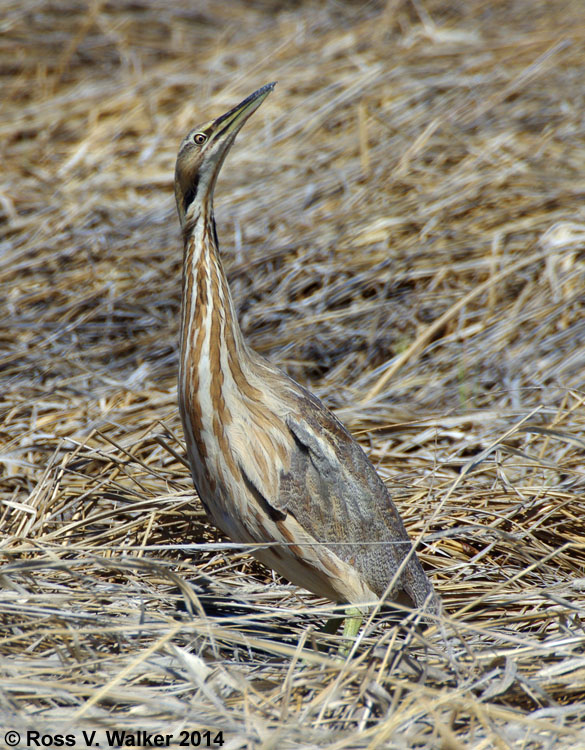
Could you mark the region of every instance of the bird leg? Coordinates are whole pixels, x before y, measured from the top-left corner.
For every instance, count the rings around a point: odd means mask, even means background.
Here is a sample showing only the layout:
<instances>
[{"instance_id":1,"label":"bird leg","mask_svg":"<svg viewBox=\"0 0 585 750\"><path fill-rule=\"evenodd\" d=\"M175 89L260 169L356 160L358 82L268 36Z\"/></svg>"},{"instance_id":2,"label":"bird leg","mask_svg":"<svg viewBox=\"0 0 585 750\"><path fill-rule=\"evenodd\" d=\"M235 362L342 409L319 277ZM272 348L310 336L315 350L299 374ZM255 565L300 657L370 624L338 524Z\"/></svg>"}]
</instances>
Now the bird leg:
<instances>
[{"instance_id":1,"label":"bird leg","mask_svg":"<svg viewBox=\"0 0 585 750\"><path fill-rule=\"evenodd\" d=\"M321 632L332 635L336 633L342 621L343 623L343 639L353 640L357 635L360 629L363 619L363 615L360 609L356 607L347 607L345 613L345 617L334 617L329 619L321 629Z\"/></svg>"},{"instance_id":2,"label":"bird leg","mask_svg":"<svg viewBox=\"0 0 585 750\"><path fill-rule=\"evenodd\" d=\"M343 637L347 639L355 639L360 629L363 619L363 615L359 608L355 607L348 607L346 610L346 616L344 620Z\"/></svg>"}]
</instances>

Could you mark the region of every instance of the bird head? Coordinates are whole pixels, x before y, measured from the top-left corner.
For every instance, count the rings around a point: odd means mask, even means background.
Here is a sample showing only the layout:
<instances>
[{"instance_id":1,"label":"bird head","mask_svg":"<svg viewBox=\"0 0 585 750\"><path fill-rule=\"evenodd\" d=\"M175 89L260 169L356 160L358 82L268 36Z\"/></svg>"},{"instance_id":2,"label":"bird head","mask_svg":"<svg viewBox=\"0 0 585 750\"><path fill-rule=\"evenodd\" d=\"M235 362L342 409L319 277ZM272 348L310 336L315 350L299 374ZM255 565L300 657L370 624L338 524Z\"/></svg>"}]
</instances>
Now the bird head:
<instances>
[{"instance_id":1,"label":"bird head","mask_svg":"<svg viewBox=\"0 0 585 750\"><path fill-rule=\"evenodd\" d=\"M215 119L197 127L190 131L181 144L178 154L175 173L175 194L181 226L184 227L190 217L200 211L203 203L211 200L216 180L226 155L239 131L252 113L257 109L274 87L276 83L270 83L257 90L228 112Z\"/></svg>"}]
</instances>

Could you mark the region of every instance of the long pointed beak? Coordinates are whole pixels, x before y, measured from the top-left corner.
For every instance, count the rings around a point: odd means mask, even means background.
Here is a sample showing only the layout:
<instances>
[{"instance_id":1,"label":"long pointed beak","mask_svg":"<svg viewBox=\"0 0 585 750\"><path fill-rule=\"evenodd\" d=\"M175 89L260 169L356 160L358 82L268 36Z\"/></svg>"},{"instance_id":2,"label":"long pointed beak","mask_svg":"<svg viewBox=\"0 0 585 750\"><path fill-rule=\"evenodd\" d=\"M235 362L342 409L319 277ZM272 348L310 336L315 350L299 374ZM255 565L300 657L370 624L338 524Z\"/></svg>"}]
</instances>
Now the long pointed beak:
<instances>
[{"instance_id":1,"label":"long pointed beak","mask_svg":"<svg viewBox=\"0 0 585 750\"><path fill-rule=\"evenodd\" d=\"M272 82L262 87L250 95L239 104L226 113L217 118L213 123L213 130L212 141L222 140L227 136L237 133L252 113L257 109L272 90L273 90L277 82Z\"/></svg>"}]
</instances>

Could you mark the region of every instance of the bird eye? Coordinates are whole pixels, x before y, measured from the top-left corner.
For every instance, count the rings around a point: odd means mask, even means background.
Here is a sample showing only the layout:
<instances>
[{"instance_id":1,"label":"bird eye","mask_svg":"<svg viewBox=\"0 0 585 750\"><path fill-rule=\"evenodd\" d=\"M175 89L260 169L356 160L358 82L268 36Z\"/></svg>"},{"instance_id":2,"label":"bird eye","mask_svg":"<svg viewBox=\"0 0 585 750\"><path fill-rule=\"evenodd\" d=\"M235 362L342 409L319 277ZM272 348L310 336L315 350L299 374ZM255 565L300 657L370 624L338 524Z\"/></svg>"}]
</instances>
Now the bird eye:
<instances>
[{"instance_id":1,"label":"bird eye","mask_svg":"<svg viewBox=\"0 0 585 750\"><path fill-rule=\"evenodd\" d=\"M206 142L207 138L207 136L203 133L195 133L192 139L194 143L198 145L202 145Z\"/></svg>"}]
</instances>

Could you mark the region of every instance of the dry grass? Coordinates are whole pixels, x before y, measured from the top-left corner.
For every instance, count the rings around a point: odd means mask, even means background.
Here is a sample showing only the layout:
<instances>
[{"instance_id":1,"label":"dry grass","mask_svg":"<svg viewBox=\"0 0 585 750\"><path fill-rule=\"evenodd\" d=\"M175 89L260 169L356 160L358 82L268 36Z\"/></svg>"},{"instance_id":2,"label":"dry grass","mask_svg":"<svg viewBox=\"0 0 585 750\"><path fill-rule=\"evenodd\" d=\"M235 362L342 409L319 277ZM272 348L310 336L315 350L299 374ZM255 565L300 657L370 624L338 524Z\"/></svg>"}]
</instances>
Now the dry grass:
<instances>
[{"instance_id":1,"label":"dry grass","mask_svg":"<svg viewBox=\"0 0 585 750\"><path fill-rule=\"evenodd\" d=\"M0 500L1 538L0 724L6 728L72 732L82 747L81 728L116 729L171 732L176 746L182 729L222 730L226 748L563 748L585 748L585 389L585 124L585 22L580 1L423 0L353 3L194 2L5 1L3 5L0 223ZM279 86L242 133L221 178L216 205L225 263L248 341L327 401L358 436L390 485L446 607L443 631L418 632L374 618L345 662L322 648L337 641L317 631L332 606L273 577L207 525L184 464L175 393L181 252L171 178L178 143L189 126L225 110L260 85L276 78Z\"/></svg>"}]
</instances>

